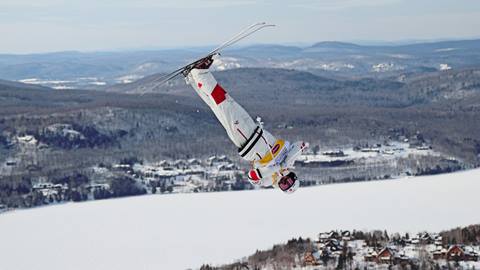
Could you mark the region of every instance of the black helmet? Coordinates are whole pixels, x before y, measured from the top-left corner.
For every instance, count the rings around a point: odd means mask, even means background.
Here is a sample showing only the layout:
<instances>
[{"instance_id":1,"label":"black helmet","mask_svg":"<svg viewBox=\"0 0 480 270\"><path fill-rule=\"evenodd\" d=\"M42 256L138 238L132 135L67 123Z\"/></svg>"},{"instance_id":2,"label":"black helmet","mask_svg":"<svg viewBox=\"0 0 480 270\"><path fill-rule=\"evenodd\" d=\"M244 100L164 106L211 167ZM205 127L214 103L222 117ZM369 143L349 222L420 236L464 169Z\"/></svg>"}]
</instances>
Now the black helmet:
<instances>
[{"instance_id":1,"label":"black helmet","mask_svg":"<svg viewBox=\"0 0 480 270\"><path fill-rule=\"evenodd\" d=\"M297 178L296 174L293 172L289 172L289 173L281 178L278 183L278 187L284 192L290 194L294 192L299 188L300 184L300 182Z\"/></svg>"}]
</instances>

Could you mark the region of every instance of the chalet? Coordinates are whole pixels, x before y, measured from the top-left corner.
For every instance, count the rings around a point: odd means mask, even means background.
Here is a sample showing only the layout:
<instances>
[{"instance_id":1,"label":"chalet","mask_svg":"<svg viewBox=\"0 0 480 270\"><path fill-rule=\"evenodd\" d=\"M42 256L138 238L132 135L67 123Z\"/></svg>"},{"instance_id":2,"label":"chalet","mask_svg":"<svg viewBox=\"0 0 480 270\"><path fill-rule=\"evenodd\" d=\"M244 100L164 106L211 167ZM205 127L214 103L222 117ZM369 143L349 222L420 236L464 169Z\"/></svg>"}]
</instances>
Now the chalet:
<instances>
[{"instance_id":1,"label":"chalet","mask_svg":"<svg viewBox=\"0 0 480 270\"><path fill-rule=\"evenodd\" d=\"M432 252L432 256L434 260L444 259L446 257L447 249L443 248L439 248L441 249L438 249Z\"/></svg>"},{"instance_id":2,"label":"chalet","mask_svg":"<svg viewBox=\"0 0 480 270\"><path fill-rule=\"evenodd\" d=\"M350 232L351 231L343 231L341 232L342 240L345 241L350 241L352 240L352 236Z\"/></svg>"},{"instance_id":3,"label":"chalet","mask_svg":"<svg viewBox=\"0 0 480 270\"><path fill-rule=\"evenodd\" d=\"M463 250L460 246L456 245L452 245L448 250L445 256L447 257L444 257L448 260L460 261L463 260L465 254Z\"/></svg>"},{"instance_id":4,"label":"chalet","mask_svg":"<svg viewBox=\"0 0 480 270\"><path fill-rule=\"evenodd\" d=\"M409 257L404 254L397 254L399 255L395 255L393 259L393 264L398 265L407 266L405 265L411 264L412 260L413 259Z\"/></svg>"},{"instance_id":5,"label":"chalet","mask_svg":"<svg viewBox=\"0 0 480 270\"><path fill-rule=\"evenodd\" d=\"M220 159L215 155L210 157L207 160L208 165L210 165L211 166L220 162Z\"/></svg>"},{"instance_id":6,"label":"chalet","mask_svg":"<svg viewBox=\"0 0 480 270\"><path fill-rule=\"evenodd\" d=\"M464 258L465 261L478 261L479 259L479 255L473 248L473 247L466 246L463 248L465 253Z\"/></svg>"},{"instance_id":7,"label":"chalet","mask_svg":"<svg viewBox=\"0 0 480 270\"><path fill-rule=\"evenodd\" d=\"M395 255L393 250L387 247L386 247L380 251L377 256L377 262L380 263L386 263L388 264L393 263L393 262Z\"/></svg>"},{"instance_id":8,"label":"chalet","mask_svg":"<svg viewBox=\"0 0 480 270\"><path fill-rule=\"evenodd\" d=\"M465 247L463 248L458 245L452 245L447 251L445 255L445 259L452 261L478 261L478 253L477 253L472 249L467 248Z\"/></svg>"},{"instance_id":9,"label":"chalet","mask_svg":"<svg viewBox=\"0 0 480 270\"><path fill-rule=\"evenodd\" d=\"M418 235L419 243L424 245L429 244L433 244L435 242L435 238L430 235L429 233L425 232L423 233L421 233Z\"/></svg>"},{"instance_id":10,"label":"chalet","mask_svg":"<svg viewBox=\"0 0 480 270\"><path fill-rule=\"evenodd\" d=\"M230 163L228 164L222 164L217 167L218 170L221 171L232 171L237 169L237 168L234 163Z\"/></svg>"},{"instance_id":11,"label":"chalet","mask_svg":"<svg viewBox=\"0 0 480 270\"><path fill-rule=\"evenodd\" d=\"M181 169L183 169L187 167L188 163L187 161L181 159L177 159L179 160L174 161L172 165L176 168Z\"/></svg>"},{"instance_id":12,"label":"chalet","mask_svg":"<svg viewBox=\"0 0 480 270\"><path fill-rule=\"evenodd\" d=\"M416 245L420 244L420 239L416 237L414 238L412 238L410 242L411 244Z\"/></svg>"},{"instance_id":13,"label":"chalet","mask_svg":"<svg viewBox=\"0 0 480 270\"><path fill-rule=\"evenodd\" d=\"M47 182L45 183L38 183L33 186L33 188L34 190L49 189L53 188L53 183Z\"/></svg>"},{"instance_id":14,"label":"chalet","mask_svg":"<svg viewBox=\"0 0 480 270\"><path fill-rule=\"evenodd\" d=\"M207 159L207 163L211 166L220 165L218 164L226 163L230 163L232 162L228 157L224 155L218 156L214 155L216 156L212 156Z\"/></svg>"},{"instance_id":15,"label":"chalet","mask_svg":"<svg viewBox=\"0 0 480 270\"><path fill-rule=\"evenodd\" d=\"M170 162L166 160L160 160L162 161L158 162L158 166L163 167L170 167L172 165L171 162Z\"/></svg>"},{"instance_id":16,"label":"chalet","mask_svg":"<svg viewBox=\"0 0 480 270\"><path fill-rule=\"evenodd\" d=\"M187 161L190 166L197 165L202 165L202 162L200 160L193 158L191 159L190 159Z\"/></svg>"},{"instance_id":17,"label":"chalet","mask_svg":"<svg viewBox=\"0 0 480 270\"><path fill-rule=\"evenodd\" d=\"M338 251L342 251L343 248L341 243L336 239L329 239L323 246L323 248L327 248L329 251L334 252Z\"/></svg>"},{"instance_id":18,"label":"chalet","mask_svg":"<svg viewBox=\"0 0 480 270\"><path fill-rule=\"evenodd\" d=\"M364 256L364 260L367 262L376 262L377 260L378 253L374 250L373 251L369 251L367 254L367 255Z\"/></svg>"},{"instance_id":19,"label":"chalet","mask_svg":"<svg viewBox=\"0 0 480 270\"><path fill-rule=\"evenodd\" d=\"M306 266L316 266L320 265L317 258L316 258L312 252L307 252L304 257L303 265Z\"/></svg>"},{"instance_id":20,"label":"chalet","mask_svg":"<svg viewBox=\"0 0 480 270\"><path fill-rule=\"evenodd\" d=\"M339 235L338 232L331 230L333 231L321 233L319 235L319 243L326 243L328 240L333 239L339 239Z\"/></svg>"}]
</instances>

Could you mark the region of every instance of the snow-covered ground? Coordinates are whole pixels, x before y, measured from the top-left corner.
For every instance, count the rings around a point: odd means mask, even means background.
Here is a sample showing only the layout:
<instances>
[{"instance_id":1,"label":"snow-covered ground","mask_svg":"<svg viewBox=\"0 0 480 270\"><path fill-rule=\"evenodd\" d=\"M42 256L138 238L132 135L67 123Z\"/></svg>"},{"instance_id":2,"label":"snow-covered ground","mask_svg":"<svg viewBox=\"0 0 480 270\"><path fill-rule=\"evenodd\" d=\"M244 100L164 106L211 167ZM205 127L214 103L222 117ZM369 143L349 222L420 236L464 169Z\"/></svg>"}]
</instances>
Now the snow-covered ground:
<instances>
[{"instance_id":1,"label":"snow-covered ground","mask_svg":"<svg viewBox=\"0 0 480 270\"><path fill-rule=\"evenodd\" d=\"M258 249L265 249L294 237L302 236L316 237L317 233L334 229L386 229L390 232L415 232L423 230L437 231L480 222L477 209L480 204L480 169L452 174L375 182L369 182L323 186L302 189L293 195L285 195L277 190L265 190L234 192L142 196L123 199L67 204L27 210L16 211L0 215L0 269L28 270L33 269L120 269L182 269L199 267L203 263L228 263L253 253Z\"/></svg>"}]
</instances>

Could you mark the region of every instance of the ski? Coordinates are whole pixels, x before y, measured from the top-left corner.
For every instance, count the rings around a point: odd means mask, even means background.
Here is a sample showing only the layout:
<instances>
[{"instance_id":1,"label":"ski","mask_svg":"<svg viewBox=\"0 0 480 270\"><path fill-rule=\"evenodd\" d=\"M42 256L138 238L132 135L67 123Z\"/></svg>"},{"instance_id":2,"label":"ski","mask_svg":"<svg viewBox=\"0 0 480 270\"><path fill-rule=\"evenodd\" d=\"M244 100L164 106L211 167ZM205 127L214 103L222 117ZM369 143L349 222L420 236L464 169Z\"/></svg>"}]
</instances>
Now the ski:
<instances>
[{"instance_id":1,"label":"ski","mask_svg":"<svg viewBox=\"0 0 480 270\"><path fill-rule=\"evenodd\" d=\"M262 29L269 27L273 27L276 26L272 24L268 24L264 22L260 22L251 25L241 31L214 49L204 56L195 61L190 63L175 70L153 81L153 83L156 83L155 87L164 83L187 71L191 70L195 65L201 62L205 59L219 54L220 51L226 48L231 46L236 43L259 31Z\"/></svg>"}]
</instances>

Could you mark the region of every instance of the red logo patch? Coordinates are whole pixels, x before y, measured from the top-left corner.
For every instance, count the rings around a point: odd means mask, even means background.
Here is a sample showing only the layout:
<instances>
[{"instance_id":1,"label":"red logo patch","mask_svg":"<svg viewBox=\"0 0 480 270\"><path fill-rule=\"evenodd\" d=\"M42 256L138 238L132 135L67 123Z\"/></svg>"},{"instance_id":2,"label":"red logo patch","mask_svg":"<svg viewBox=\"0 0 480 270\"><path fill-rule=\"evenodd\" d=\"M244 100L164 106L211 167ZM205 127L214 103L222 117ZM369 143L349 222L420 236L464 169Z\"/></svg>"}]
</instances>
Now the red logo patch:
<instances>
[{"instance_id":1,"label":"red logo patch","mask_svg":"<svg viewBox=\"0 0 480 270\"><path fill-rule=\"evenodd\" d=\"M198 82L197 86L198 84L198 88L200 88L204 85L200 82Z\"/></svg>"},{"instance_id":2,"label":"red logo patch","mask_svg":"<svg viewBox=\"0 0 480 270\"><path fill-rule=\"evenodd\" d=\"M221 104L226 98L226 93L224 89L218 84L217 84L213 90L211 94L212 97L217 105Z\"/></svg>"},{"instance_id":3,"label":"red logo patch","mask_svg":"<svg viewBox=\"0 0 480 270\"><path fill-rule=\"evenodd\" d=\"M277 153L280 148L280 144L276 144L272 149L272 153L275 154Z\"/></svg>"}]
</instances>

